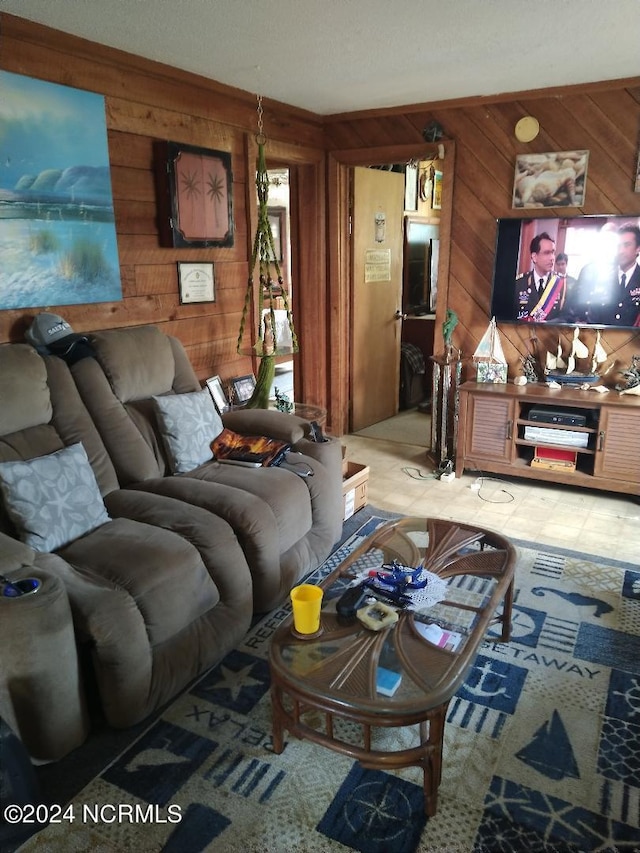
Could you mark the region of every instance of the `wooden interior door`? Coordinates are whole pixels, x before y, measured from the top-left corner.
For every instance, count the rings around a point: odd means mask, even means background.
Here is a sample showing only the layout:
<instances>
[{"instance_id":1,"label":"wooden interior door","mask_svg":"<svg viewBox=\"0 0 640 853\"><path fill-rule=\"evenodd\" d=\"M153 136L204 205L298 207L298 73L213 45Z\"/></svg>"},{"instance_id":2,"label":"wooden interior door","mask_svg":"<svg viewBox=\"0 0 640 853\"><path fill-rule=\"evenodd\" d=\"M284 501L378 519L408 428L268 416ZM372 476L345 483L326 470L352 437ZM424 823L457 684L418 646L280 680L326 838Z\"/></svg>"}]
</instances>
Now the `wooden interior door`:
<instances>
[{"instance_id":1,"label":"wooden interior door","mask_svg":"<svg viewBox=\"0 0 640 853\"><path fill-rule=\"evenodd\" d=\"M404 174L358 167L354 171L352 215L352 278L353 286L350 390L351 394L351 430L356 431L397 414L399 406L400 349L402 326L402 275Z\"/></svg>"}]
</instances>

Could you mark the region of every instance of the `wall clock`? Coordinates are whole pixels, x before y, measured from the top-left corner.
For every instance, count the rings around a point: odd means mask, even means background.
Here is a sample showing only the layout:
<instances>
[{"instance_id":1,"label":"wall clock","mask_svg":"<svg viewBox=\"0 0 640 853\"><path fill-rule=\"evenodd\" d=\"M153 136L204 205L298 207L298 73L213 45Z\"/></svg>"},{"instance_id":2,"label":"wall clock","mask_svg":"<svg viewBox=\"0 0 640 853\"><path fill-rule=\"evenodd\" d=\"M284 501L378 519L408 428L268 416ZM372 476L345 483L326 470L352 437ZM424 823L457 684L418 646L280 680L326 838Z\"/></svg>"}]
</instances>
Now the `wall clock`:
<instances>
[{"instance_id":1,"label":"wall clock","mask_svg":"<svg viewBox=\"0 0 640 853\"><path fill-rule=\"evenodd\" d=\"M537 136L539 132L539 124L538 120L531 116L524 116L516 123L514 132L517 139L521 142L527 143L533 141Z\"/></svg>"}]
</instances>

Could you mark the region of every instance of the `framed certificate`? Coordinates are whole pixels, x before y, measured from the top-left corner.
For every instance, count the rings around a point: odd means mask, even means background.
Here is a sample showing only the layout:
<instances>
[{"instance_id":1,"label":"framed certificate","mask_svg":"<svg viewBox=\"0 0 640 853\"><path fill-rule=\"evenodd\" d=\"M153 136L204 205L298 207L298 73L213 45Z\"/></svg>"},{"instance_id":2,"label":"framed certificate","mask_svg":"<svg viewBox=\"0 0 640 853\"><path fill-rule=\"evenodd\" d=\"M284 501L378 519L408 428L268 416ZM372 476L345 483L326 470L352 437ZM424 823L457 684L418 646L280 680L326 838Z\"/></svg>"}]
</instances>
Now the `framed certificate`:
<instances>
[{"instance_id":1,"label":"framed certificate","mask_svg":"<svg viewBox=\"0 0 640 853\"><path fill-rule=\"evenodd\" d=\"M215 286L214 267L213 263L196 263L178 262L179 295L181 304L215 302Z\"/></svg>"}]
</instances>

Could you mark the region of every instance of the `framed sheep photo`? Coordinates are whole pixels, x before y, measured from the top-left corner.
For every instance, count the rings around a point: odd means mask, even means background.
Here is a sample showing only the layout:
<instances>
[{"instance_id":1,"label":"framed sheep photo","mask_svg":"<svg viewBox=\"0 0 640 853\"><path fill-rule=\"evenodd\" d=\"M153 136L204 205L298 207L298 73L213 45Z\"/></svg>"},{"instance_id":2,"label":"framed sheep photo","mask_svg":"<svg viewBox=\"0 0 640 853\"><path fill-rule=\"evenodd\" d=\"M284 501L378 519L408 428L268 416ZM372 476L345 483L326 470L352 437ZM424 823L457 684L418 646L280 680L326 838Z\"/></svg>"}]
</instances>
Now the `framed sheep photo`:
<instances>
[{"instance_id":1,"label":"framed sheep photo","mask_svg":"<svg viewBox=\"0 0 640 853\"><path fill-rule=\"evenodd\" d=\"M523 209L539 209L549 207L583 207L585 196L589 150L569 151L518 155L516 159L512 203L512 208Z\"/></svg>"}]
</instances>

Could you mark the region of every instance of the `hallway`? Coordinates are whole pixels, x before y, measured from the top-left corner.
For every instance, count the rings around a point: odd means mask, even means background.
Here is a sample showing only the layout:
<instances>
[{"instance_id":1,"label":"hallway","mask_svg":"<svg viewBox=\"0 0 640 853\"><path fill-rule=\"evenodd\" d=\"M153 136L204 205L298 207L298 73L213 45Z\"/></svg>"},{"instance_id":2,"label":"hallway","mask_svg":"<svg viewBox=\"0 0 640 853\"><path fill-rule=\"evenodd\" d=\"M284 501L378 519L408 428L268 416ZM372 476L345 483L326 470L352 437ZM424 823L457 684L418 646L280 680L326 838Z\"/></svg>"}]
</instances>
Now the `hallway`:
<instances>
[{"instance_id":1,"label":"hallway","mask_svg":"<svg viewBox=\"0 0 640 853\"><path fill-rule=\"evenodd\" d=\"M430 447L430 438L431 422L430 409L425 413L416 408L399 412L396 416L377 423L358 431L353 434L362 437L378 439L426 447Z\"/></svg>"}]
</instances>

